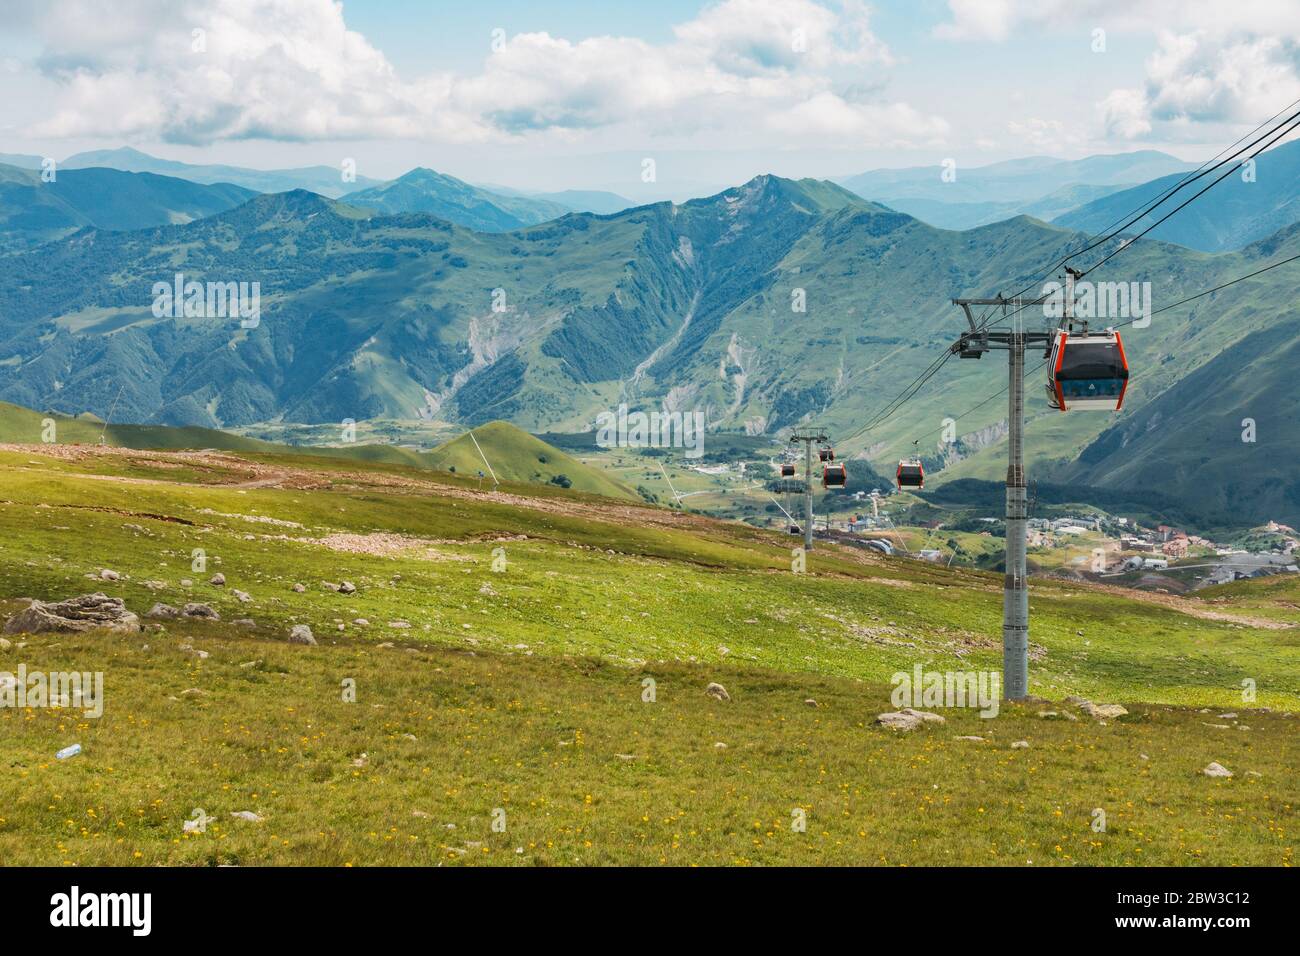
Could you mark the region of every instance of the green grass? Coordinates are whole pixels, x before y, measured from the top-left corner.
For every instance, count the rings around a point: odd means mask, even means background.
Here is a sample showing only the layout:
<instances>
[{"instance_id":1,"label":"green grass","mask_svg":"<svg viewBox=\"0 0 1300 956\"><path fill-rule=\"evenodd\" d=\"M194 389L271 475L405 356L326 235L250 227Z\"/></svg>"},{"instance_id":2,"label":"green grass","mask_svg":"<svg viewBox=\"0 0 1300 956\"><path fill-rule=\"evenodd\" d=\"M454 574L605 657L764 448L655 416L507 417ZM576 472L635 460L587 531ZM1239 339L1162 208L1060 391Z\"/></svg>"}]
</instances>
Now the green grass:
<instances>
[{"instance_id":1,"label":"green grass","mask_svg":"<svg viewBox=\"0 0 1300 956\"><path fill-rule=\"evenodd\" d=\"M1110 724L1040 720L1037 706L1005 708L995 720L948 709L948 725L899 737L872 725L889 704L889 676L898 669L987 670L1000 667L1000 577L829 548L812 552L808 574L791 573L788 542L778 535L592 496L511 484L499 496L475 493L474 482L403 468L262 455L249 466L282 468L278 487L249 486L236 461L186 456L103 454L57 461L33 449L0 454L0 598L60 598L102 589L141 613L154 602L210 601L222 623L174 622L137 636L39 635L0 656L0 669L103 671L108 705L99 721L56 710L0 711L5 746L0 787L0 852L9 863L148 864L729 863L1288 864L1293 861L1300 653L1297 633L1193 616L1205 610L1254 614L1260 601L1252 588L1219 602L1159 604L1062 582L1033 582L1031 692L1056 701L1070 693L1124 703L1132 713ZM387 555L338 552L320 542L343 532L375 549L379 534L407 535L409 547ZM181 826L196 807L218 817L206 833L184 836ZM288 645L287 629L308 622L321 646ZM1213 759L1238 774L1225 782L1197 775ZM702 690L711 679L727 685L732 702L711 701ZM233 821L228 813L248 809L266 816L261 825ZM1242 704L1240 681L1256 680L1259 700ZM321 583L353 581L358 593L343 597ZM86 579L105 566L124 575L116 583ZM86 752L66 762L52 755L74 741ZM807 833L790 830L793 809L807 811ZM1106 834L1089 828L1096 807L1108 813ZM343 679L356 680L358 702L341 701ZM657 681L657 702L641 701L644 678ZM505 834L489 827L496 807L506 809ZM211 653L205 661L179 649L186 642ZM192 571L193 549L205 551L207 568Z\"/></svg>"}]
</instances>

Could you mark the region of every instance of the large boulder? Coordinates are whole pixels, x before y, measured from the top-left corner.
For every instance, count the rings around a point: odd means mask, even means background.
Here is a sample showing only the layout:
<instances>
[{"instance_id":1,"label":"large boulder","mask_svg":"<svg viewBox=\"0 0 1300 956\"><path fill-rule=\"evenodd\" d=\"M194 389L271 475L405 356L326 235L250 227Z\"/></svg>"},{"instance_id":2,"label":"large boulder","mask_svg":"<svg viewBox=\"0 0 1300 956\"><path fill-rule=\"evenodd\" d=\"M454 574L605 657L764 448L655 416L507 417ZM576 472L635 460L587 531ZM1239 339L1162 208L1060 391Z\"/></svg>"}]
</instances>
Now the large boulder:
<instances>
[{"instance_id":1,"label":"large boulder","mask_svg":"<svg viewBox=\"0 0 1300 956\"><path fill-rule=\"evenodd\" d=\"M100 628L123 633L140 631L140 623L137 615L127 610L122 599L97 592L59 602L48 603L33 599L29 606L11 617L4 627L4 633L45 633L49 632L72 633Z\"/></svg>"},{"instance_id":2,"label":"large boulder","mask_svg":"<svg viewBox=\"0 0 1300 956\"><path fill-rule=\"evenodd\" d=\"M946 722L943 716L930 712L921 711L910 708L905 708L899 711L882 713L877 715L876 722L890 729L907 732L930 723L942 725Z\"/></svg>"},{"instance_id":3,"label":"large boulder","mask_svg":"<svg viewBox=\"0 0 1300 956\"><path fill-rule=\"evenodd\" d=\"M289 643L301 644L310 646L314 646L318 643L315 638L310 627L305 624L294 624L290 630L289 639Z\"/></svg>"}]
</instances>

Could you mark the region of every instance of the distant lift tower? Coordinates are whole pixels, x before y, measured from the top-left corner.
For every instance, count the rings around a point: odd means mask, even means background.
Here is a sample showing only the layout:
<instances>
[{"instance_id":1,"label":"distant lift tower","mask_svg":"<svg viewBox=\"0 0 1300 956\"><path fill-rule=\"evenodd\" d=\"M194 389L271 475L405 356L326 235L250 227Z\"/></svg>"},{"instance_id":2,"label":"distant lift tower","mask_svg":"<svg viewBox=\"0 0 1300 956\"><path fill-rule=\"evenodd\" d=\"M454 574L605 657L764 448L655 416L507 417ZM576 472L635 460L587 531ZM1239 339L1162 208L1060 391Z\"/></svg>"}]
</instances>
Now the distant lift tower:
<instances>
[{"instance_id":1,"label":"distant lift tower","mask_svg":"<svg viewBox=\"0 0 1300 956\"><path fill-rule=\"evenodd\" d=\"M818 430L793 433L790 438L791 444L802 442L806 445L804 520L803 525L805 552L813 550L813 534L812 525L813 521L812 500L813 476L813 444L825 445L830 439Z\"/></svg>"},{"instance_id":2,"label":"distant lift tower","mask_svg":"<svg viewBox=\"0 0 1300 956\"><path fill-rule=\"evenodd\" d=\"M1009 356L1009 458L1006 482L1006 524L1003 643L1003 697L1009 700L1022 699L1028 695L1028 632L1029 620L1026 557L1027 529L1027 489L1023 458L1024 395L1024 358L1027 345L1050 346L1053 332L1024 332L1023 309L1044 304L1049 298L999 298L989 299L954 299L953 303L963 308L969 327L950 348L959 357L978 359L990 349L1008 350ZM1001 309L1005 317L1010 309L1011 331L995 331L977 323L971 312L971 306L993 306Z\"/></svg>"}]
</instances>

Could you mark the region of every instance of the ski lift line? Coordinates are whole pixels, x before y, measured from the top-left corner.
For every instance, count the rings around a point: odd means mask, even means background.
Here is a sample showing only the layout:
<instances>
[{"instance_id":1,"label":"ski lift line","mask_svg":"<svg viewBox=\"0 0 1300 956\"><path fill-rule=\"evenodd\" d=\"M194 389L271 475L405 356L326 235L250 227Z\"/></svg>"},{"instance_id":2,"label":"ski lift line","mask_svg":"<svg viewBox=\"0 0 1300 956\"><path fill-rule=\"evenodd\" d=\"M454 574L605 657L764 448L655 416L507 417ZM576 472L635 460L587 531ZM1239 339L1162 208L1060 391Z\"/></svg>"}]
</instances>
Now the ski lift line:
<instances>
[{"instance_id":1,"label":"ski lift line","mask_svg":"<svg viewBox=\"0 0 1300 956\"><path fill-rule=\"evenodd\" d=\"M1057 266L1062 265L1076 256L1108 241L1134 221L1146 215L1183 187L1223 166L1238 156L1271 136L1271 140L1251 154L1250 159L1300 125L1300 111L1290 115L1278 125L1230 155L1214 163L1214 157L1190 173L1160 196L1155 198L1159 201L1144 203L1136 217L1120 217L1127 220L1125 224L1099 239L1095 235L1085 248L1069 255L1040 275L1039 279L1049 274ZM950 350L935 361L878 414L843 441L848 442L853 440L886 420L911 399L951 356ZM1154 224L1134 239L1139 238L1193 201L1243 164L1239 163ZM1220 151L1217 157L1270 124L1280 115L1300 103L1299 97L1254 129ZM1153 315L1230 285L1259 274L1269 269L1293 260L1285 260L1264 269L1185 299L1152 313ZM1015 317L1026 308L1028 304L1022 304L996 322L989 324L984 323L989 313L981 317L979 327L983 329L999 324ZM1131 243L1126 243L1120 246L1105 258L1083 273L1084 276L1127 247ZM1005 387L997 393L978 405L956 417L961 418L1007 391ZM1017 298L1035 284L1031 283L1011 298ZM1122 325L1132 324L1130 320ZM1042 367L1041 363L1034 371Z\"/></svg>"},{"instance_id":2,"label":"ski lift line","mask_svg":"<svg viewBox=\"0 0 1300 956\"><path fill-rule=\"evenodd\" d=\"M681 504L682 496L677 492L670 479L661 460L658 463L662 473L672 492L675 499L679 505Z\"/></svg>"},{"instance_id":3,"label":"ski lift line","mask_svg":"<svg viewBox=\"0 0 1300 956\"><path fill-rule=\"evenodd\" d=\"M1272 140L1260 147L1245 160L1241 161L1188 200L1143 231L1119 246L1108 256L1085 271L1079 277L1087 274L1124 249L1134 241L1189 204L1243 165L1245 161L1252 159L1282 137L1293 131L1300 123L1300 111L1286 118L1281 124L1226 158L1206 168L1210 161L1190 173L1182 180L1139 209L1136 215L1130 214L1120 218L1126 220L1122 225L1098 239L1095 235L1087 246L1065 257L1044 272L1039 274L1036 279L1010 298L1017 298L1056 269L1072 259L1110 240L1150 213L1179 190L1205 175L1215 171L1264 139L1273 136ZM988 325L981 324L981 329L993 327L1006 321L1026 308L1026 303L999 320ZM1300 101L1296 100L1246 135L1251 135ZM1230 149L1234 143L1220 152ZM1289 123L1289 127L1281 129ZM1240 142L1245 136L1236 141Z\"/></svg>"},{"instance_id":4,"label":"ski lift line","mask_svg":"<svg viewBox=\"0 0 1300 956\"><path fill-rule=\"evenodd\" d=\"M933 363L915 379L890 403L878 414L846 438L841 440L841 444L846 444L886 420L915 395L943 366L952 355L951 351L945 350L944 354Z\"/></svg>"},{"instance_id":5,"label":"ski lift line","mask_svg":"<svg viewBox=\"0 0 1300 956\"><path fill-rule=\"evenodd\" d=\"M1300 254L1298 254L1271 264L1253 272L1233 279L1211 288L1195 294L1152 312L1152 316L1172 309L1284 265L1300 260ZM1004 385L999 390L965 411L953 417L954 421L960 420L999 398L1006 393L1008 386ZM1030 377L1048 363L1044 360L1025 372L1026 377ZM921 440L942 432L945 428L942 426L920 436ZM1121 328L1133 323L1137 319L1130 319L1114 327Z\"/></svg>"},{"instance_id":6,"label":"ski lift line","mask_svg":"<svg viewBox=\"0 0 1300 956\"><path fill-rule=\"evenodd\" d=\"M1227 147L1184 177L1158 196L1139 207L1139 211L1130 213L1120 217L1124 223L1100 238L1084 248L1066 257L1061 261L1061 265L1103 243L1114 237L1152 212L1184 187L1209 174L1236 158L1272 134L1273 130L1263 133L1260 137L1223 159L1216 159L1220 155L1274 121L1278 116L1300 103L1300 99L1297 99ZM1278 124L1275 130L1290 123L1300 118L1300 112L1296 112ZM1264 151L1272 142L1259 148L1248 159ZM1115 223L1105 229L1110 230Z\"/></svg>"},{"instance_id":7,"label":"ski lift line","mask_svg":"<svg viewBox=\"0 0 1300 956\"><path fill-rule=\"evenodd\" d=\"M768 492L764 491L764 494L771 499L773 503L777 506L792 524L797 523L796 521L786 508L781 505L779 501Z\"/></svg>"},{"instance_id":8,"label":"ski lift line","mask_svg":"<svg viewBox=\"0 0 1300 956\"><path fill-rule=\"evenodd\" d=\"M105 444L106 433L108 428L117 403L125 387L124 382L120 387L118 392L113 401L106 416L99 443L101 445Z\"/></svg>"},{"instance_id":9,"label":"ski lift line","mask_svg":"<svg viewBox=\"0 0 1300 956\"><path fill-rule=\"evenodd\" d=\"M1271 264L1246 275L1238 277L1198 293L1156 310L1149 314L1153 316L1177 307L1194 300L1200 298L1284 265L1300 260L1300 254L1298 254ZM1137 318L1131 318L1113 327L1118 328L1125 327L1135 322Z\"/></svg>"},{"instance_id":10,"label":"ski lift line","mask_svg":"<svg viewBox=\"0 0 1300 956\"><path fill-rule=\"evenodd\" d=\"M1240 150L1221 160L1217 158L1273 122L1279 116L1300 103L1300 98L1297 98L1215 155L1190 172L1164 192L1115 220L1101 231L1089 237L1089 245L1063 258L1018 292L1012 298L1020 297L1038 281L1075 257L1096 247L1113 238L1134 222L1148 214L1182 188L1223 165L1271 134L1266 133ZM1283 125L1300 115L1296 113L1284 120Z\"/></svg>"},{"instance_id":11,"label":"ski lift line","mask_svg":"<svg viewBox=\"0 0 1300 956\"><path fill-rule=\"evenodd\" d=\"M472 440L482 459L486 465L494 483L494 489L498 487L500 483L495 474L493 469L480 446L472 429L468 433Z\"/></svg>"},{"instance_id":12,"label":"ski lift line","mask_svg":"<svg viewBox=\"0 0 1300 956\"><path fill-rule=\"evenodd\" d=\"M1241 168L1244 161L1228 169L1202 189L1111 252L1096 263L1081 273L1077 278L1082 278L1108 261L1133 242L1146 235L1159 225L1198 198L1221 181ZM1288 128L1277 133L1268 145L1272 145L1279 139L1300 126L1300 119L1296 119Z\"/></svg>"}]
</instances>

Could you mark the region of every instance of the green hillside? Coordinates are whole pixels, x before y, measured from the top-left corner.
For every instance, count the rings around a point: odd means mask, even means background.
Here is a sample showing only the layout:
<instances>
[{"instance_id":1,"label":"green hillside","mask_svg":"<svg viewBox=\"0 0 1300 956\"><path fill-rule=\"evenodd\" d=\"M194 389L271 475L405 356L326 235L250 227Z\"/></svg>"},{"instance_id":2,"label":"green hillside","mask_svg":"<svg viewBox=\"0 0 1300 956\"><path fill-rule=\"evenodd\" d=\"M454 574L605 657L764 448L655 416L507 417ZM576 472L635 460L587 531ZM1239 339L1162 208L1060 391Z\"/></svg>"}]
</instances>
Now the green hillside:
<instances>
[{"instance_id":1,"label":"green hillside","mask_svg":"<svg viewBox=\"0 0 1300 956\"><path fill-rule=\"evenodd\" d=\"M53 435L53 444L99 446L102 436L105 446L145 450L212 450L268 456L314 457L374 465L404 466L421 470L452 471L466 477L487 469L467 433L428 452L384 444L284 445L206 428L121 424L105 425L92 417L41 413L0 401L0 443L25 444L45 443L45 435ZM492 422L473 431L501 482L511 484L543 484L582 493L639 501L641 497L619 481L505 422ZM55 424L52 434L46 427L51 420Z\"/></svg>"},{"instance_id":2,"label":"green hillside","mask_svg":"<svg viewBox=\"0 0 1300 956\"><path fill-rule=\"evenodd\" d=\"M1268 150L1255 159L1254 179L1247 180L1241 172L1233 172L1197 200L1147 233L1151 238L1209 252L1239 249L1300 221L1300 141L1293 141ZM1128 212L1143 207L1179 184L1185 174L1173 174L1089 202L1054 220L1061 226L1094 234L1128 218ZM1216 172L1189 184L1151 213L1136 221L1128 232L1135 233L1147 227L1223 174Z\"/></svg>"},{"instance_id":3,"label":"green hillside","mask_svg":"<svg viewBox=\"0 0 1300 956\"><path fill-rule=\"evenodd\" d=\"M27 249L58 239L89 226L109 230L128 230L193 221L238 206L256 194L250 190L227 183L203 185L176 178L148 173L134 173L108 169L58 169L54 181L42 182L41 171L0 165L0 251Z\"/></svg>"},{"instance_id":4,"label":"green hillside","mask_svg":"<svg viewBox=\"0 0 1300 956\"><path fill-rule=\"evenodd\" d=\"M495 421L476 427L471 431L439 446L423 457L430 467L463 475L475 475L489 472L484 455L498 480L525 483L542 483L615 498L641 499L633 490L596 469L506 422Z\"/></svg>"}]
</instances>

